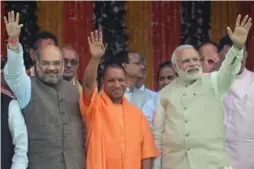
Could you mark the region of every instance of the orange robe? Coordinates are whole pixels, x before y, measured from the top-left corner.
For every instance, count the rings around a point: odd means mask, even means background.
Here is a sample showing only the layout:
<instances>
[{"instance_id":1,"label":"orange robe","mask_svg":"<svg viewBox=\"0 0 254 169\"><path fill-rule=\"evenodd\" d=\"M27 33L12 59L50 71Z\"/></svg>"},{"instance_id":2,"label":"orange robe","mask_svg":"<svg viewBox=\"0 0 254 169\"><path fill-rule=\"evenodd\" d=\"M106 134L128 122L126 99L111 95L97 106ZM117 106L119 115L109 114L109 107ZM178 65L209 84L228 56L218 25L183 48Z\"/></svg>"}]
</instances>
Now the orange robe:
<instances>
[{"instance_id":1,"label":"orange robe","mask_svg":"<svg viewBox=\"0 0 254 169\"><path fill-rule=\"evenodd\" d=\"M132 105L123 97L122 104L114 105L113 103L103 90L100 96L98 93L98 89L96 88L92 95L91 102L87 101L84 95L84 90L80 97L80 105L83 121L85 124L87 132L87 140L86 144L87 148L86 169L141 169L141 162L143 159L160 156L155 143L148 122L142 112L136 107Z\"/></svg>"}]
</instances>

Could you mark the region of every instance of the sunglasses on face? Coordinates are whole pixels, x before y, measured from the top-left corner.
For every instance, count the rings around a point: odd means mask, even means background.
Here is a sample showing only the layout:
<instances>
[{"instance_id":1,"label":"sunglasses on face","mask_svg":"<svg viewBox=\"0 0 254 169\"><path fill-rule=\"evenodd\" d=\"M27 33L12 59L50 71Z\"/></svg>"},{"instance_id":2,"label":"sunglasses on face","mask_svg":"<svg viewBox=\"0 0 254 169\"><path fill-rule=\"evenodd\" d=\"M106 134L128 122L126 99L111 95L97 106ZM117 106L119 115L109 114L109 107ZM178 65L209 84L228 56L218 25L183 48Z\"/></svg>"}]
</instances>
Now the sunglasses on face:
<instances>
[{"instance_id":1,"label":"sunglasses on face","mask_svg":"<svg viewBox=\"0 0 254 169\"><path fill-rule=\"evenodd\" d=\"M69 63L74 66L75 66L79 63L77 59L64 59L65 65L68 65Z\"/></svg>"}]
</instances>

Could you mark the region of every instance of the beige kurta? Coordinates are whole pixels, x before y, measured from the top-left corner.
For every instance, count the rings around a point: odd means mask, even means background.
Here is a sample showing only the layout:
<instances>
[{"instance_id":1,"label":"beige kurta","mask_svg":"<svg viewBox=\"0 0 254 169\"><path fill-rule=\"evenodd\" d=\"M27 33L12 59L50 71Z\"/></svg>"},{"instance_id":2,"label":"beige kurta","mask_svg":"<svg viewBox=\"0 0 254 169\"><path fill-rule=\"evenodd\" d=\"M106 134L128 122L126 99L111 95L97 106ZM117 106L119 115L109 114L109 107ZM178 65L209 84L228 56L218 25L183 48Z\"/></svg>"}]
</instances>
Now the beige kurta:
<instances>
[{"instance_id":1,"label":"beige kurta","mask_svg":"<svg viewBox=\"0 0 254 169\"><path fill-rule=\"evenodd\" d=\"M161 156L155 160L154 169L219 169L230 165L228 157L225 150L224 135L224 118L222 98L229 88L230 88L235 77L240 68L241 58L243 51L238 51L232 47L227 54L225 59L219 71L208 74L202 74L201 78L191 85L188 85L178 77L172 83L168 85L160 91L159 103L158 108L155 114L153 124L154 135L156 143L161 153Z\"/></svg>"}]
</instances>

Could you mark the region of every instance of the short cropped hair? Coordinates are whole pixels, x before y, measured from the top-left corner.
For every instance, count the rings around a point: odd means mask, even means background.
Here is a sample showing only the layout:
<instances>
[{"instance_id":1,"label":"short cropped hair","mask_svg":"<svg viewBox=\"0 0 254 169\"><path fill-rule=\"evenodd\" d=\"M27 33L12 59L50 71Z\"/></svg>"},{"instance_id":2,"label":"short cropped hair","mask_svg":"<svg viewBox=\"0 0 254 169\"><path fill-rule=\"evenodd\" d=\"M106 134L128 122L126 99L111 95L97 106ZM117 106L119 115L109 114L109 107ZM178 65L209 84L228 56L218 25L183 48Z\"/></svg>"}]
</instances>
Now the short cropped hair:
<instances>
[{"instance_id":1,"label":"short cropped hair","mask_svg":"<svg viewBox=\"0 0 254 169\"><path fill-rule=\"evenodd\" d=\"M163 68L167 67L172 68L172 64L171 61L166 61L161 63L160 62L159 68L157 74L157 81L159 81L159 78L160 72Z\"/></svg>"},{"instance_id":2,"label":"short cropped hair","mask_svg":"<svg viewBox=\"0 0 254 169\"><path fill-rule=\"evenodd\" d=\"M121 64L117 63L115 63L111 62L113 63L108 63L104 65L104 68L102 72L102 78L104 78L107 70L109 68L119 68L123 70L124 74L126 74L126 72L124 68Z\"/></svg>"},{"instance_id":3,"label":"short cropped hair","mask_svg":"<svg viewBox=\"0 0 254 169\"><path fill-rule=\"evenodd\" d=\"M58 41L56 37L56 36L51 33L47 31L43 31L43 32L38 33L34 41L33 45L33 49L37 50L39 45L39 40L44 39L52 39L57 47L58 45Z\"/></svg>"},{"instance_id":4,"label":"short cropped hair","mask_svg":"<svg viewBox=\"0 0 254 169\"><path fill-rule=\"evenodd\" d=\"M197 48L198 51L204 46L208 44L213 45L217 50L217 52L219 52L219 48L220 49L217 43L213 41L207 41L203 43L199 46Z\"/></svg>"},{"instance_id":5,"label":"short cropped hair","mask_svg":"<svg viewBox=\"0 0 254 169\"><path fill-rule=\"evenodd\" d=\"M219 51L221 51L225 45L227 45L232 46L233 44L233 43L229 36L227 35L224 36L224 38L223 36L219 42Z\"/></svg>"}]
</instances>

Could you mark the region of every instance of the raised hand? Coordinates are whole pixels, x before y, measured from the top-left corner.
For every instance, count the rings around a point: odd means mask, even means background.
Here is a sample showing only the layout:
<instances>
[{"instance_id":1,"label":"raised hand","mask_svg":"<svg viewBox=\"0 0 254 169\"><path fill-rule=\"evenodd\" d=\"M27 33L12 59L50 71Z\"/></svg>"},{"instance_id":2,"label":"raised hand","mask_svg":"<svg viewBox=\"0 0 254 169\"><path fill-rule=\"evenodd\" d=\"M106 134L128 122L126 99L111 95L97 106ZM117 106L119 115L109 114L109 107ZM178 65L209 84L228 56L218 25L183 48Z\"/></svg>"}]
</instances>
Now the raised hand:
<instances>
[{"instance_id":1,"label":"raised hand","mask_svg":"<svg viewBox=\"0 0 254 169\"><path fill-rule=\"evenodd\" d=\"M96 29L95 32L91 32L90 35L89 37L88 35L88 39L89 49L92 56L92 58L96 59L100 59L104 54L105 52L105 47L103 43L103 36L101 31L98 32Z\"/></svg>"},{"instance_id":2,"label":"raised hand","mask_svg":"<svg viewBox=\"0 0 254 169\"><path fill-rule=\"evenodd\" d=\"M241 21L241 15L238 15L235 26L234 32L233 33L230 27L227 27L227 31L230 38L233 42L235 46L239 49L242 49L247 39L248 35L249 32L252 25L252 18L248 17L248 15L246 15L242 21L243 22L239 22Z\"/></svg>"},{"instance_id":3,"label":"raised hand","mask_svg":"<svg viewBox=\"0 0 254 169\"><path fill-rule=\"evenodd\" d=\"M19 24L19 13L16 13L16 19L15 16L14 11L10 11L12 12L8 12L8 20L5 15L4 19L6 27L7 35L8 33L9 38L18 38L20 34L21 30L21 28L23 25L24 24Z\"/></svg>"}]
</instances>

